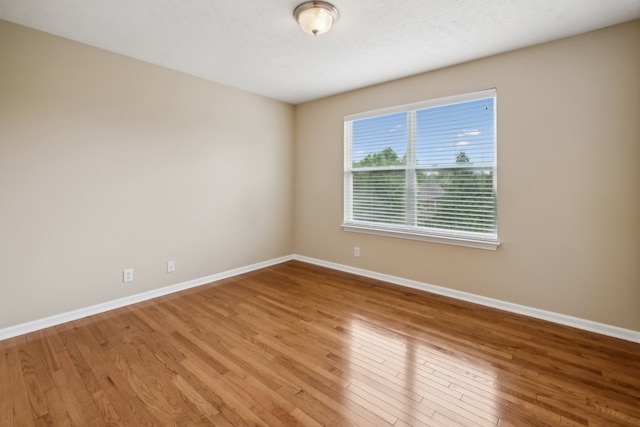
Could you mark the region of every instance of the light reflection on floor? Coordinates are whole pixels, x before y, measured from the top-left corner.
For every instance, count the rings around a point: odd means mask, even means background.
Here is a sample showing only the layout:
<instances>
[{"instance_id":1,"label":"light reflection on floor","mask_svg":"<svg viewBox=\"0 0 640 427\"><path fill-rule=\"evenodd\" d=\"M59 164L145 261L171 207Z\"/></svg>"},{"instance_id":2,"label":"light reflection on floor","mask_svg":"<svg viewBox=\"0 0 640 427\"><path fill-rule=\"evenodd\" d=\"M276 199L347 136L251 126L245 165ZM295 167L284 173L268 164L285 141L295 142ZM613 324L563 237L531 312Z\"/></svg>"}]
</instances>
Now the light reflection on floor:
<instances>
[{"instance_id":1,"label":"light reflection on floor","mask_svg":"<svg viewBox=\"0 0 640 427\"><path fill-rule=\"evenodd\" d=\"M437 420L443 425L496 425L499 420L499 407L496 387L498 379L496 373L487 362L473 360L471 356L463 355L402 333L379 327L364 319L352 318L346 331L351 337L351 345L345 350L346 358L342 377L350 382L346 389L343 405L355 413L363 411L357 406L364 407L392 425L400 418L402 425L415 425L419 422L432 424Z\"/></svg>"}]
</instances>

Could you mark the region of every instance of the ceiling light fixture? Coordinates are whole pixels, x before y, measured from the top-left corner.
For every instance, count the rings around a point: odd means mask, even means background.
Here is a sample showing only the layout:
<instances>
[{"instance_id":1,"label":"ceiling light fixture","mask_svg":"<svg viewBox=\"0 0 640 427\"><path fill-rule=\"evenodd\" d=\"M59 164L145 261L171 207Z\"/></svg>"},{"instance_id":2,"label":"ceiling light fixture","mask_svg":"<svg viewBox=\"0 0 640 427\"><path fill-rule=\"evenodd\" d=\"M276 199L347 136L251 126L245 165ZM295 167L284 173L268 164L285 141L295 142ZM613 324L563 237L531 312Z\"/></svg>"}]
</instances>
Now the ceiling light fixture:
<instances>
[{"instance_id":1,"label":"ceiling light fixture","mask_svg":"<svg viewBox=\"0 0 640 427\"><path fill-rule=\"evenodd\" d=\"M323 1L307 1L295 7L293 14L303 31L307 33L315 36L323 34L329 31L332 25L338 18L338 11L336 7L330 3Z\"/></svg>"}]
</instances>

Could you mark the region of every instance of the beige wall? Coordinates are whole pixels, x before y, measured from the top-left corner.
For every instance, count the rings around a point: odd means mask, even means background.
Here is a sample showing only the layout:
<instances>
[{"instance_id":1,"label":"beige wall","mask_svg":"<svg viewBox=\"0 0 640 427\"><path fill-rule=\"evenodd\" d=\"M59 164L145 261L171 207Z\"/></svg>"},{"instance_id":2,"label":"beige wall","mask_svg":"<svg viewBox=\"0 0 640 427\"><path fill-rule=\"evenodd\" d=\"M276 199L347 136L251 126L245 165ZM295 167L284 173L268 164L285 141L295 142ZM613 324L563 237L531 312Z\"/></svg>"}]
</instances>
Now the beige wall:
<instances>
[{"instance_id":1,"label":"beige wall","mask_svg":"<svg viewBox=\"0 0 640 427\"><path fill-rule=\"evenodd\" d=\"M634 330L640 330L640 20L607 29L300 105L296 110L295 250L298 254L393 275ZM501 248L491 251L345 232L340 229L343 209L343 115L494 87L498 90L498 219ZM361 247L361 258L353 258L353 246Z\"/></svg>"},{"instance_id":2,"label":"beige wall","mask_svg":"<svg viewBox=\"0 0 640 427\"><path fill-rule=\"evenodd\" d=\"M274 258L292 253L293 140L294 110L292 106L0 21L0 329L29 321ZM135 282L122 284L122 269L135 268ZM176 260L177 272L166 274L166 261Z\"/></svg>"}]
</instances>

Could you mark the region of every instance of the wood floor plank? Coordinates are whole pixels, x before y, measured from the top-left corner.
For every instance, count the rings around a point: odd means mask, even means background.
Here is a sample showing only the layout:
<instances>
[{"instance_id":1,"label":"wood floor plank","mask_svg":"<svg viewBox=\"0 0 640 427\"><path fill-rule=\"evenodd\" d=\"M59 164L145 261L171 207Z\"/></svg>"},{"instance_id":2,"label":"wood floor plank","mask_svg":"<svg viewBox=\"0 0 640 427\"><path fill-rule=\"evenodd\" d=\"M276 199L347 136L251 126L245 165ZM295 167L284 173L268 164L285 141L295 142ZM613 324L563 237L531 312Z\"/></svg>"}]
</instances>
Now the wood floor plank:
<instances>
[{"instance_id":1,"label":"wood floor plank","mask_svg":"<svg viewBox=\"0 0 640 427\"><path fill-rule=\"evenodd\" d=\"M640 345L526 317L293 261L0 342L0 426L150 426L154 425L373 426L640 426Z\"/></svg>"},{"instance_id":2,"label":"wood floor plank","mask_svg":"<svg viewBox=\"0 0 640 427\"><path fill-rule=\"evenodd\" d=\"M32 413L29 400L27 388L23 376L22 365L20 359L20 353L26 342L25 337L19 337L16 341L19 345L7 349L3 361L7 364L7 368L3 370L7 373L7 376L3 376L3 382L7 382L9 386L7 394L2 397L12 401L11 405L6 411L8 418L7 424L19 426L23 424L27 426L34 425L34 419L38 417Z\"/></svg>"},{"instance_id":3,"label":"wood floor plank","mask_svg":"<svg viewBox=\"0 0 640 427\"><path fill-rule=\"evenodd\" d=\"M38 361L34 360L38 353L34 353L32 348L29 348L29 342L24 346L24 350L19 352L20 361L22 369L22 373L32 414L36 419L44 416L49 413L44 397L43 392L52 387L49 377L45 375L39 375L40 371L37 367L43 364L37 365Z\"/></svg>"},{"instance_id":4,"label":"wood floor plank","mask_svg":"<svg viewBox=\"0 0 640 427\"><path fill-rule=\"evenodd\" d=\"M56 388L52 388L45 391L44 394L48 404L49 410L47 414L39 419L41 425L68 426L73 426L72 422L65 408L65 404L63 400L60 396L59 390ZM2 425L22 425L24 420L21 421L14 424L7 423Z\"/></svg>"},{"instance_id":5,"label":"wood floor plank","mask_svg":"<svg viewBox=\"0 0 640 427\"><path fill-rule=\"evenodd\" d=\"M433 416L433 412L429 413L429 411L421 412L416 405L407 404L407 402L397 400L390 396L380 393L380 390L367 390L366 387L360 387L355 383L351 383L347 390L360 397L374 407L384 411L392 416L396 418L394 424L398 421L402 421L415 426L424 425L428 425Z\"/></svg>"},{"instance_id":6,"label":"wood floor plank","mask_svg":"<svg viewBox=\"0 0 640 427\"><path fill-rule=\"evenodd\" d=\"M104 391L102 390L97 390L93 395L93 399L97 404L100 416L101 417L94 419L98 421L96 424L116 425L122 425L121 420L116 410Z\"/></svg>"}]
</instances>

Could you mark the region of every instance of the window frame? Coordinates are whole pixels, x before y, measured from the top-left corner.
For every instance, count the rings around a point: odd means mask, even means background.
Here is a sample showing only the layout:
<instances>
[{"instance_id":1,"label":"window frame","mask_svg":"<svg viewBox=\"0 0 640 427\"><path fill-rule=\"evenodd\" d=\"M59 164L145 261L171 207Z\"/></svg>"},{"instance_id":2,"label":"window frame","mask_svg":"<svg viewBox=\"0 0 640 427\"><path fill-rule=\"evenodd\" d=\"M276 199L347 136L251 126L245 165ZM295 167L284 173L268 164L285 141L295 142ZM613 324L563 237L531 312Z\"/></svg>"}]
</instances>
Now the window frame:
<instances>
[{"instance_id":1,"label":"window frame","mask_svg":"<svg viewBox=\"0 0 640 427\"><path fill-rule=\"evenodd\" d=\"M393 107L375 110L344 116L344 209L342 229L349 232L355 232L462 246L483 249L496 250L499 246L498 233L497 150L497 90L494 88L480 91L435 99ZM417 110L480 100L493 97L493 131L494 157L492 163L453 167L449 166L445 169L463 170L468 169L490 169L493 173L493 190L495 205L494 211L495 223L495 233L476 233L468 231L461 232L449 229L437 229L417 225L417 207L418 206L416 171L437 170L437 166L418 166L415 160L417 147L415 126ZM405 183L406 205L405 224L398 224L371 222L353 219L353 183L354 169L358 172L367 172L368 168L353 168L352 139L353 121L388 115L397 113L407 113L407 123L409 127L407 138L406 164L402 166L373 167L370 171L379 171L404 170L408 176Z\"/></svg>"}]
</instances>

